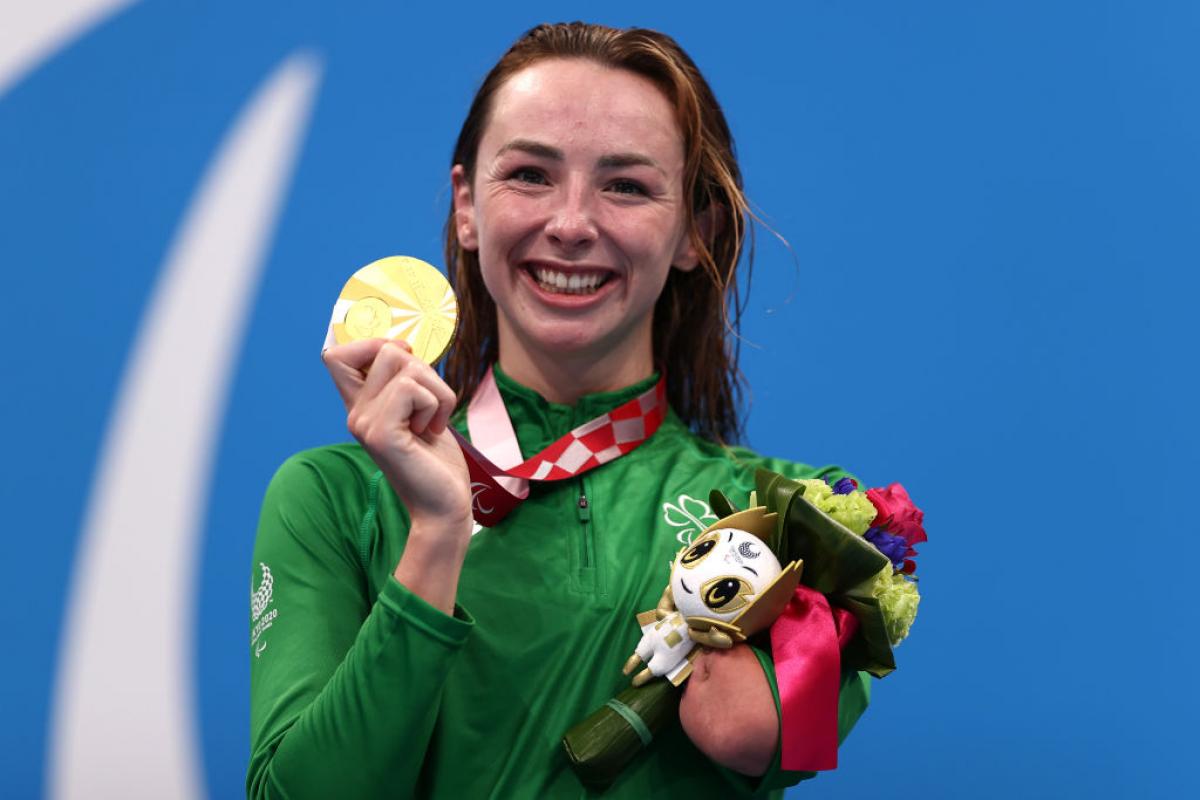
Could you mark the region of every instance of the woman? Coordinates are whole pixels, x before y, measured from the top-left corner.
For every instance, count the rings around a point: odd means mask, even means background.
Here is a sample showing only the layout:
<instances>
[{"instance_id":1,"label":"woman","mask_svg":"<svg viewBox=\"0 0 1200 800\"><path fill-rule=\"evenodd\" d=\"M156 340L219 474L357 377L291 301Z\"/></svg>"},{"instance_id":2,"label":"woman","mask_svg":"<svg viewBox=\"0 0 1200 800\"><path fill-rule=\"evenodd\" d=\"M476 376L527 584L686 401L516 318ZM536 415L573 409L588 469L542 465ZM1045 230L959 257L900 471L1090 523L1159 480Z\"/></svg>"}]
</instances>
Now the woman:
<instances>
[{"instance_id":1,"label":"woman","mask_svg":"<svg viewBox=\"0 0 1200 800\"><path fill-rule=\"evenodd\" d=\"M326 350L325 362L347 407L349 428L360 444L322 448L290 458L267 490L256 548L255 642L252 663L252 758L247 786L251 796L580 796L584 791L559 750L562 733L626 685L619 668L639 637L633 614L654 606L668 575L665 566L683 541L713 520L702 500L713 487L744 499L759 465L806 478L842 474L769 459L717 443L738 431L734 402L736 366L724 334L747 210L728 129L708 86L685 53L662 33L576 24L536 27L517 42L484 80L460 134L451 171L454 205L447 227L447 258L463 309L462 327L443 380L399 344L368 340ZM752 793L797 781L802 774L779 774L777 706L769 655L743 645L699 660L680 707L681 727L672 726L611 790L614 796ZM534 455L570 431L638 398L669 402L660 426L627 454L566 480L532 484L529 498L497 526L473 534L468 470L447 425L467 426L456 399L473 397L480 385L497 387L524 458ZM841 683L842 736L866 706L865 681L850 673Z\"/></svg>"}]
</instances>

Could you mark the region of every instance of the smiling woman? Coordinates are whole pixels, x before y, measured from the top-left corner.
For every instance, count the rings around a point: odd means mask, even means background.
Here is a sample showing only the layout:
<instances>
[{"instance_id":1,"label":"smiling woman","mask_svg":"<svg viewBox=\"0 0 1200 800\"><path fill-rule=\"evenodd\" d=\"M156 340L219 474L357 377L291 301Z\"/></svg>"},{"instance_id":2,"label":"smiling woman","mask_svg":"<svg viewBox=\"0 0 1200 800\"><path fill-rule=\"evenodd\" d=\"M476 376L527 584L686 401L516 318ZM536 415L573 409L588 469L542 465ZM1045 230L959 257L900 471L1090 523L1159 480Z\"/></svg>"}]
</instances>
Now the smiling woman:
<instances>
[{"instance_id":1,"label":"smiling woman","mask_svg":"<svg viewBox=\"0 0 1200 800\"><path fill-rule=\"evenodd\" d=\"M571 402L578 395L618 389L652 374L652 313L671 269L692 270L698 259L686 228L681 137L670 105L654 84L638 75L588 61L552 59L533 64L510 79L496 92L471 181L462 163L453 168L457 234L462 249L477 251L482 280L496 305L501 366L510 376L555 402Z\"/></svg>"},{"instance_id":2,"label":"smiling woman","mask_svg":"<svg viewBox=\"0 0 1200 800\"><path fill-rule=\"evenodd\" d=\"M593 146L602 150L588 166L592 180L608 180L609 194L626 194L652 206L673 205L692 257L664 261L679 268L668 270L652 314L652 365L665 371L668 398L673 409L700 434L718 440L735 440L740 434L736 342L725 337L736 328L740 307L736 271L742 250L748 207L728 125L712 90L689 56L668 35L640 29L622 30L583 24L538 26L517 42L485 78L468 113L454 150L456 204L446 225L447 267L463 304L476 312L462 320L458 342L445 367L446 381L463 397L471 397L487 368L501 359L499 321L480 266L485 254L459 234L471 235L472 192L490 162L506 146L533 157L552 158L563 172L568 146L577 142L581 132L602 125L607 135L594 137ZM558 127L536 130L543 136L555 130L565 141L557 144L513 132L514 141L501 140L493 155L483 145L506 102L536 104L540 91L557 91L563 104L543 103L540 118ZM513 177L549 185L549 176L534 170ZM558 113L570 108L574 124L562 124ZM568 70L583 83L572 83L561 70ZM605 91L590 81L604 75ZM626 122L641 126L636 132L623 128ZM673 163L680 168L676 175L665 174ZM580 260L578 254L567 253L562 260ZM523 121L509 114L510 127ZM607 102L603 111L588 102ZM627 115L613 120L609 111Z\"/></svg>"},{"instance_id":3,"label":"smiling woman","mask_svg":"<svg viewBox=\"0 0 1200 800\"><path fill-rule=\"evenodd\" d=\"M294 456L278 472L263 503L254 572L272 575L271 597L254 610L272 619L252 657L252 754L247 787L252 796L578 797L586 792L559 747L565 730L622 688L621 663L638 638L637 612L654 607L678 543L667 510L675 503L699 509L698 520L716 519L700 498L716 487L734 498L748 495L758 466L796 477L840 478L845 473L772 459L726 444L738 431L735 351L728 340L747 208L727 124L704 78L675 42L661 33L576 24L538 26L519 40L484 80L460 133L451 169L453 204L447 226L447 260L464 312L444 379L401 345L371 339L329 348L324 355L358 444L320 448ZM808 776L779 769L778 694L769 650L744 644L698 657L678 717L609 791L622 797L752 795L779 789ZM527 500L490 529L472 528L472 482L451 425L490 455L513 454L504 467L531 479ZM865 677L847 671L840 685L839 734L846 734L866 706Z\"/></svg>"}]
</instances>

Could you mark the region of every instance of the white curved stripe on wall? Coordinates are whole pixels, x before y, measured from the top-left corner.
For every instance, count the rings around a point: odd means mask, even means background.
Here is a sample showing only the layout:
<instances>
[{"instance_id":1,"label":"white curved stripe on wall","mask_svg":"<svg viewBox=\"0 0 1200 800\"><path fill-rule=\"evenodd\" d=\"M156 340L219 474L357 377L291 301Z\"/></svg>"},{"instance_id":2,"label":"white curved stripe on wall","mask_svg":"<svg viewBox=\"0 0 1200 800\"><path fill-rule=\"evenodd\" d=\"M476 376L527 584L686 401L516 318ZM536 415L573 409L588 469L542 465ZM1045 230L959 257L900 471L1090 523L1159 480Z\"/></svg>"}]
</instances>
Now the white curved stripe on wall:
<instances>
[{"instance_id":1,"label":"white curved stripe on wall","mask_svg":"<svg viewBox=\"0 0 1200 800\"><path fill-rule=\"evenodd\" d=\"M137 0L52 0L40 3L29 0L8 0L0 5L0 97L4 94L28 72L92 28Z\"/></svg>"},{"instance_id":2,"label":"white curved stripe on wall","mask_svg":"<svg viewBox=\"0 0 1200 800\"><path fill-rule=\"evenodd\" d=\"M168 254L132 349L97 466L79 545L60 654L47 777L51 798L196 798L204 795L193 675L198 546L215 450L236 358L269 244L308 122L320 75L319 61L307 54L292 55L268 78L240 114L206 171Z\"/></svg>"}]
</instances>

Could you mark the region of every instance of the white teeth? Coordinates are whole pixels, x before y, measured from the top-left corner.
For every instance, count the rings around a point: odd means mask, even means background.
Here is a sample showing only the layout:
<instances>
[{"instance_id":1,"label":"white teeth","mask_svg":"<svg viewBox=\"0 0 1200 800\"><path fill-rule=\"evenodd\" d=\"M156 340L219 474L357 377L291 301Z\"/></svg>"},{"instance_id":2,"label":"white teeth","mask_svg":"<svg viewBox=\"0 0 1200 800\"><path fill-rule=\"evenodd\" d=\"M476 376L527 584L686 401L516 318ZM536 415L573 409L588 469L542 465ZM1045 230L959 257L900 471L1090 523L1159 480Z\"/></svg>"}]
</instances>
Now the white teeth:
<instances>
[{"instance_id":1,"label":"white teeth","mask_svg":"<svg viewBox=\"0 0 1200 800\"><path fill-rule=\"evenodd\" d=\"M595 292L606 277L604 274L595 272L570 274L541 267L534 269L535 276L540 286L545 290L557 293L576 294L589 294Z\"/></svg>"}]
</instances>

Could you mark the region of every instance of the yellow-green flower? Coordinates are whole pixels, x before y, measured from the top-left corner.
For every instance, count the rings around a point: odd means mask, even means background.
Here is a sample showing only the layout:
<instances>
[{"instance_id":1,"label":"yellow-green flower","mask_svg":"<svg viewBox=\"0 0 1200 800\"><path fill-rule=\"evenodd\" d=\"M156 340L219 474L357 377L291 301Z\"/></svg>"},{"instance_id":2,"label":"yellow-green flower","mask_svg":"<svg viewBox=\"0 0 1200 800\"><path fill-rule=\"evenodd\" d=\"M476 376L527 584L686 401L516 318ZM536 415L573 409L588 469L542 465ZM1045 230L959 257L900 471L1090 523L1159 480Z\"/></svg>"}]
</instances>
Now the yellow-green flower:
<instances>
[{"instance_id":1,"label":"yellow-green flower","mask_svg":"<svg viewBox=\"0 0 1200 800\"><path fill-rule=\"evenodd\" d=\"M907 637L911 625L916 618L920 596L915 582L908 580L901 574L895 574L890 564L877 575L872 588L872 594L879 602L890 642L894 646Z\"/></svg>"},{"instance_id":2,"label":"yellow-green flower","mask_svg":"<svg viewBox=\"0 0 1200 800\"><path fill-rule=\"evenodd\" d=\"M848 494L836 494L831 487L822 480L816 479L799 480L805 487L804 499L836 520L857 535L862 536L869 528L878 511L863 492L855 491Z\"/></svg>"}]
</instances>

